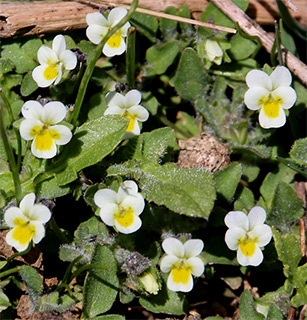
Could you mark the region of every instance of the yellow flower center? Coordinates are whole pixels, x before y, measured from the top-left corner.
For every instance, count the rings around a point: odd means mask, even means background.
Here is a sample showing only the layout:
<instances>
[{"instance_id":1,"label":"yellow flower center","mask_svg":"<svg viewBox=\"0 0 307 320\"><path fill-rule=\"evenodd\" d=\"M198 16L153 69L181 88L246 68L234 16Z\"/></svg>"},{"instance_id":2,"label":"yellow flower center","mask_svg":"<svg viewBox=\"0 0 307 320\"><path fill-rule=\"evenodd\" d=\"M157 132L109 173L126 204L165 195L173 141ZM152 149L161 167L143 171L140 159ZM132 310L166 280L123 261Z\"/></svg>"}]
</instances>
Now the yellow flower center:
<instances>
[{"instance_id":1,"label":"yellow flower center","mask_svg":"<svg viewBox=\"0 0 307 320\"><path fill-rule=\"evenodd\" d=\"M130 120L128 126L126 130L128 132L132 131L135 125L135 123L136 119L130 115L128 114L127 113L124 117L129 120Z\"/></svg>"},{"instance_id":2,"label":"yellow flower center","mask_svg":"<svg viewBox=\"0 0 307 320\"><path fill-rule=\"evenodd\" d=\"M265 115L270 118L275 118L279 116L280 104L282 103L282 99L279 97L272 97L271 93L269 96L270 97L264 97L259 100L259 105L262 105Z\"/></svg>"},{"instance_id":3,"label":"yellow flower center","mask_svg":"<svg viewBox=\"0 0 307 320\"><path fill-rule=\"evenodd\" d=\"M53 144L53 137L51 133L51 132L55 130L42 130L36 135L35 142L36 149L41 150L50 150Z\"/></svg>"},{"instance_id":4,"label":"yellow flower center","mask_svg":"<svg viewBox=\"0 0 307 320\"><path fill-rule=\"evenodd\" d=\"M172 268L171 274L174 282L176 283L180 283L187 284L190 278L191 272L192 267L189 265L187 265L182 262L178 263L176 263Z\"/></svg>"},{"instance_id":5,"label":"yellow flower center","mask_svg":"<svg viewBox=\"0 0 307 320\"><path fill-rule=\"evenodd\" d=\"M41 128L38 124L37 126L34 126L30 131L30 136L33 137L34 137L40 132Z\"/></svg>"},{"instance_id":6,"label":"yellow flower center","mask_svg":"<svg viewBox=\"0 0 307 320\"><path fill-rule=\"evenodd\" d=\"M254 253L256 249L256 247L255 243L259 241L258 240L257 238L251 239L248 237L242 240L240 237L239 241L239 245L241 250L244 255L249 257L253 256Z\"/></svg>"},{"instance_id":7,"label":"yellow flower center","mask_svg":"<svg viewBox=\"0 0 307 320\"><path fill-rule=\"evenodd\" d=\"M121 35L118 32L116 33L107 40L107 44L112 48L119 48L121 43L122 39Z\"/></svg>"},{"instance_id":8,"label":"yellow flower center","mask_svg":"<svg viewBox=\"0 0 307 320\"><path fill-rule=\"evenodd\" d=\"M13 223L17 226L13 228L12 237L21 244L24 244L22 245L29 243L35 234L35 227L28 222L20 218L16 218Z\"/></svg>"},{"instance_id":9,"label":"yellow flower center","mask_svg":"<svg viewBox=\"0 0 307 320\"><path fill-rule=\"evenodd\" d=\"M115 213L114 218L122 227L128 227L133 223L134 219L134 212L132 208L130 207L127 208L119 207L120 209Z\"/></svg>"},{"instance_id":10,"label":"yellow flower center","mask_svg":"<svg viewBox=\"0 0 307 320\"><path fill-rule=\"evenodd\" d=\"M46 80L50 80L54 79L58 76L59 72L58 73L57 65L50 65L44 70L43 75Z\"/></svg>"}]
</instances>

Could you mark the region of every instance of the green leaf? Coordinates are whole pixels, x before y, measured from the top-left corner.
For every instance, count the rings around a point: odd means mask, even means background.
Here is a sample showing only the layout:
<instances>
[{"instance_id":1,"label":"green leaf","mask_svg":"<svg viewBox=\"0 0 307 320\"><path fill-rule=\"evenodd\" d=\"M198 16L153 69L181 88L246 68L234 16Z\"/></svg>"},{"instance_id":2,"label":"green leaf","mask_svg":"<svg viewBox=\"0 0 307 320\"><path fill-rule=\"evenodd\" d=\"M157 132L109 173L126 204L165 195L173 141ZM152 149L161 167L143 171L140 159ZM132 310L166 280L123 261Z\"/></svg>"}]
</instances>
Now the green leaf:
<instances>
[{"instance_id":1,"label":"green leaf","mask_svg":"<svg viewBox=\"0 0 307 320\"><path fill-rule=\"evenodd\" d=\"M147 310L151 312L160 313L166 313L176 315L180 315L186 312L187 306L187 302L183 293L174 292L169 290L168 289L166 284L167 280L167 275L162 273L162 288L157 295L153 295L146 297L144 296L139 299L140 304Z\"/></svg>"},{"instance_id":2,"label":"green leaf","mask_svg":"<svg viewBox=\"0 0 307 320\"><path fill-rule=\"evenodd\" d=\"M269 308L268 314L267 315L266 320L283 320L283 315L281 311L277 305L273 304L271 304Z\"/></svg>"},{"instance_id":3,"label":"green leaf","mask_svg":"<svg viewBox=\"0 0 307 320\"><path fill-rule=\"evenodd\" d=\"M176 58L180 52L181 48L180 44L176 41L171 41L159 46L155 45L149 48L146 52L146 57L148 64L149 71L148 69L146 75L152 75L150 69L153 69L154 73L159 75L165 73L169 66L173 64Z\"/></svg>"},{"instance_id":4,"label":"green leaf","mask_svg":"<svg viewBox=\"0 0 307 320\"><path fill-rule=\"evenodd\" d=\"M290 230L291 223L302 217L304 213L303 208L303 204L301 200L297 198L295 191L289 185L284 182L281 182L277 184L274 196L272 201L272 205L268 213L267 221L270 225L274 225L278 229L286 231Z\"/></svg>"},{"instance_id":5,"label":"green leaf","mask_svg":"<svg viewBox=\"0 0 307 320\"><path fill-rule=\"evenodd\" d=\"M264 316L263 315L256 312L255 305L254 303L252 294L250 290L244 290L244 291L241 296L241 300L239 309L240 311L240 320L263 320Z\"/></svg>"},{"instance_id":6,"label":"green leaf","mask_svg":"<svg viewBox=\"0 0 307 320\"><path fill-rule=\"evenodd\" d=\"M34 305L36 305L39 297L41 295L43 288L43 283L41 278L37 271L33 268L29 266L23 265L21 267L19 271L20 275L25 282L28 290L30 300L31 300Z\"/></svg>"},{"instance_id":7,"label":"green leaf","mask_svg":"<svg viewBox=\"0 0 307 320\"><path fill-rule=\"evenodd\" d=\"M137 29L138 31L148 38L151 42L155 42L156 40L156 35L158 28L158 22L156 18L155 20L155 17L149 15L143 14L136 12L134 12L132 17L130 21Z\"/></svg>"},{"instance_id":8,"label":"green leaf","mask_svg":"<svg viewBox=\"0 0 307 320\"><path fill-rule=\"evenodd\" d=\"M219 197L220 197L228 202L232 201L242 174L242 169L240 164L236 162L233 162L227 167L215 173L216 189L218 196Z\"/></svg>"},{"instance_id":9,"label":"green leaf","mask_svg":"<svg viewBox=\"0 0 307 320\"><path fill-rule=\"evenodd\" d=\"M96 317L91 319L92 320L125 320L125 317L117 314L112 314L114 315L108 314L110 315L105 315Z\"/></svg>"},{"instance_id":10,"label":"green leaf","mask_svg":"<svg viewBox=\"0 0 307 320\"><path fill-rule=\"evenodd\" d=\"M186 48L183 52L181 57L179 63L173 83L177 91L182 98L188 100L195 100L204 96L208 88L209 82L208 76L200 59L196 53L192 48ZM197 91L193 90L192 92L191 88L195 85L198 87Z\"/></svg>"},{"instance_id":11,"label":"green leaf","mask_svg":"<svg viewBox=\"0 0 307 320\"><path fill-rule=\"evenodd\" d=\"M55 172L57 181L60 187L72 181L77 178L77 172L85 168L95 164L100 161L111 152L121 141L126 131L129 122L124 118L120 116L115 116L106 116L86 122L86 123L77 129L71 142L65 147L64 151L52 165L47 169L50 173Z\"/></svg>"},{"instance_id":12,"label":"green leaf","mask_svg":"<svg viewBox=\"0 0 307 320\"><path fill-rule=\"evenodd\" d=\"M177 32L177 27L178 21L162 18L160 20L160 29L162 33L164 39L172 39L176 38ZM178 15L177 9L173 7L169 7L165 9L165 13L168 14L174 15L174 16Z\"/></svg>"},{"instance_id":13,"label":"green leaf","mask_svg":"<svg viewBox=\"0 0 307 320\"><path fill-rule=\"evenodd\" d=\"M254 51L257 47L257 44L254 42L245 38L243 38L239 33L231 37L230 44L231 44L231 48L229 51L231 58L232 58L236 60L243 60L249 57Z\"/></svg>"},{"instance_id":14,"label":"green leaf","mask_svg":"<svg viewBox=\"0 0 307 320\"><path fill-rule=\"evenodd\" d=\"M95 216L86 221L81 223L77 229L74 234L77 239L83 241L89 241L87 240L94 236L98 236L102 238L108 238L108 231L105 225Z\"/></svg>"},{"instance_id":15,"label":"green leaf","mask_svg":"<svg viewBox=\"0 0 307 320\"><path fill-rule=\"evenodd\" d=\"M255 200L253 192L248 188L240 184L237 190L237 193L235 198L237 199L234 204L234 210L242 211L244 207L248 212L254 205L255 203Z\"/></svg>"},{"instance_id":16,"label":"green leaf","mask_svg":"<svg viewBox=\"0 0 307 320\"><path fill-rule=\"evenodd\" d=\"M293 160L300 165L302 165L307 166L307 138L303 138L303 139L296 140L290 151L290 155Z\"/></svg>"},{"instance_id":17,"label":"green leaf","mask_svg":"<svg viewBox=\"0 0 307 320\"><path fill-rule=\"evenodd\" d=\"M37 83L33 80L32 73L33 72L28 72L24 77L22 81L20 90L22 95L24 96L28 96L35 91L38 87Z\"/></svg>"},{"instance_id":18,"label":"green leaf","mask_svg":"<svg viewBox=\"0 0 307 320\"><path fill-rule=\"evenodd\" d=\"M90 270L86 278L84 287L83 312L87 318L92 318L99 314L106 312L112 307L117 295L119 283L116 273L117 273L117 263L111 250L105 246L97 244L93 255L91 263L96 264L102 267L102 269L94 269Z\"/></svg>"},{"instance_id":19,"label":"green leaf","mask_svg":"<svg viewBox=\"0 0 307 320\"><path fill-rule=\"evenodd\" d=\"M291 302L292 305L297 308L301 306L306 304L307 298L307 287L306 283L307 275L307 264L304 265L297 268L297 271L294 277L294 284L297 288L296 293L294 297L292 297Z\"/></svg>"}]
</instances>

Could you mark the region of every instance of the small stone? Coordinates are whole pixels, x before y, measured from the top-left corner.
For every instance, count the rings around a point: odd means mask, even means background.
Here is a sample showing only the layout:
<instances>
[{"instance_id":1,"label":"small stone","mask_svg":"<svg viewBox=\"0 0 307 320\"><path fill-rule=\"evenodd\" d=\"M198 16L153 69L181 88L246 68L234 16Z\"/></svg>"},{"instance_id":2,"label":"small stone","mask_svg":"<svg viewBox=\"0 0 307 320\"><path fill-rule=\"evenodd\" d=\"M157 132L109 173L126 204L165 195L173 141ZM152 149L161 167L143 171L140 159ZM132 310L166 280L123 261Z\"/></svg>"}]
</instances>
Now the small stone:
<instances>
[{"instance_id":1,"label":"small stone","mask_svg":"<svg viewBox=\"0 0 307 320\"><path fill-rule=\"evenodd\" d=\"M181 149L179 153L178 162L178 168L203 168L214 173L215 172L224 168L230 163L230 151L229 147L214 136L209 133L203 132L200 136L196 136L186 140L179 140L179 145Z\"/></svg>"}]
</instances>

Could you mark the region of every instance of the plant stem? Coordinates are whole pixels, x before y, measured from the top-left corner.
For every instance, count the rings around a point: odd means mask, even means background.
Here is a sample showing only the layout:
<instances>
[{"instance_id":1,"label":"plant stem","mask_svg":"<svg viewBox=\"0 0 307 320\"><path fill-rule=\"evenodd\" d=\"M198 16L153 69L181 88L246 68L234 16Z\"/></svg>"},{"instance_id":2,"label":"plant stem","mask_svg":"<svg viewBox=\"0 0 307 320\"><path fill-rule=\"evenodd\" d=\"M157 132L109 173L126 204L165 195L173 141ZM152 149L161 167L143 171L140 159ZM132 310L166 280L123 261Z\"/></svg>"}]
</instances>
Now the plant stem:
<instances>
[{"instance_id":1,"label":"plant stem","mask_svg":"<svg viewBox=\"0 0 307 320\"><path fill-rule=\"evenodd\" d=\"M52 217L50 221L50 224L52 229L56 235L59 240L63 243L68 243L70 242L58 226L53 216Z\"/></svg>"},{"instance_id":2,"label":"plant stem","mask_svg":"<svg viewBox=\"0 0 307 320\"><path fill-rule=\"evenodd\" d=\"M128 32L127 41L126 65L126 79L130 86L133 88L135 87L135 46L136 30L134 27L130 27Z\"/></svg>"},{"instance_id":3,"label":"plant stem","mask_svg":"<svg viewBox=\"0 0 307 320\"><path fill-rule=\"evenodd\" d=\"M17 267L1 272L0 275L0 279L4 277L14 273L19 272L20 268L21 267Z\"/></svg>"},{"instance_id":4,"label":"plant stem","mask_svg":"<svg viewBox=\"0 0 307 320\"><path fill-rule=\"evenodd\" d=\"M134 0L126 16L117 24L113 28L109 30L100 43L96 48L94 54L92 58L89 62L82 79L78 93L76 99L73 113L71 115L67 120L67 121L72 123L75 127L79 115L87 87L92 74L96 63L101 54L103 48L109 38L113 35L130 19L136 8L138 4L138 0Z\"/></svg>"},{"instance_id":5,"label":"plant stem","mask_svg":"<svg viewBox=\"0 0 307 320\"><path fill-rule=\"evenodd\" d=\"M14 254L7 259L7 266L8 264L8 263L14 259L15 257L24 255L28 253L32 248L32 243L31 241L27 249L21 252L18 252Z\"/></svg>"},{"instance_id":6,"label":"plant stem","mask_svg":"<svg viewBox=\"0 0 307 320\"><path fill-rule=\"evenodd\" d=\"M284 64L282 54L281 44L280 31L279 25L277 21L275 21L275 33L277 49L279 64L283 66Z\"/></svg>"},{"instance_id":7,"label":"plant stem","mask_svg":"<svg viewBox=\"0 0 307 320\"><path fill-rule=\"evenodd\" d=\"M21 200L22 193L21 192L21 185L19 177L19 172L14 156L13 151L8 139L6 131L4 126L3 115L3 108L1 104L0 105L0 135L2 139L7 156L10 166L13 178L14 186L15 190L15 194L17 205L18 205Z\"/></svg>"}]
</instances>

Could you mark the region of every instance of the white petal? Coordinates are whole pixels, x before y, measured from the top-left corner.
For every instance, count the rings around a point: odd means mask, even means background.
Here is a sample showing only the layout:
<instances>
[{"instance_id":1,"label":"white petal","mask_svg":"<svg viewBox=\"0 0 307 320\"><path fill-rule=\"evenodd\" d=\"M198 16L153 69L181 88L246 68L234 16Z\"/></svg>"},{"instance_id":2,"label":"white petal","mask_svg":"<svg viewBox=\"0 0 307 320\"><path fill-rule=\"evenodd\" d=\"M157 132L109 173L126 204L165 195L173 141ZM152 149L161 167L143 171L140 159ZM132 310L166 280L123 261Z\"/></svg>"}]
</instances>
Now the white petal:
<instances>
[{"instance_id":1,"label":"white petal","mask_svg":"<svg viewBox=\"0 0 307 320\"><path fill-rule=\"evenodd\" d=\"M128 139L136 135L139 135L140 133L140 127L138 122L137 119L134 123L133 128L128 131L128 129L126 132L123 138L124 139Z\"/></svg>"},{"instance_id":2,"label":"white petal","mask_svg":"<svg viewBox=\"0 0 307 320\"><path fill-rule=\"evenodd\" d=\"M226 225L228 228L237 227L242 229L248 231L249 227L249 221L247 215L241 211L231 211L226 215L224 220Z\"/></svg>"},{"instance_id":3,"label":"white petal","mask_svg":"<svg viewBox=\"0 0 307 320\"><path fill-rule=\"evenodd\" d=\"M23 213L27 213L30 211L34 204L35 200L36 197L34 193L30 193L25 196L24 197L21 201L19 206Z\"/></svg>"},{"instance_id":4,"label":"white petal","mask_svg":"<svg viewBox=\"0 0 307 320\"><path fill-rule=\"evenodd\" d=\"M122 233L127 234L128 234L132 233L136 231L141 227L142 223L141 219L137 216L134 216L134 219L132 223L128 227L124 227L115 220L115 222L114 224L117 230Z\"/></svg>"},{"instance_id":5,"label":"white petal","mask_svg":"<svg viewBox=\"0 0 307 320\"><path fill-rule=\"evenodd\" d=\"M109 107L105 110L104 115L111 115L113 114L124 115L126 111L124 110L126 109L123 109L117 106L113 106Z\"/></svg>"},{"instance_id":6,"label":"white petal","mask_svg":"<svg viewBox=\"0 0 307 320\"><path fill-rule=\"evenodd\" d=\"M125 95L126 105L127 106L135 106L140 104L142 96L140 92L138 90L134 89L132 90L131 90Z\"/></svg>"},{"instance_id":7,"label":"white petal","mask_svg":"<svg viewBox=\"0 0 307 320\"><path fill-rule=\"evenodd\" d=\"M108 30L107 28L99 25L90 25L86 30L86 35L91 42L95 44L99 44L107 32Z\"/></svg>"},{"instance_id":8,"label":"white petal","mask_svg":"<svg viewBox=\"0 0 307 320\"><path fill-rule=\"evenodd\" d=\"M134 181L130 180L126 180L120 187L117 193L117 202L120 203L129 195L136 195L138 192L138 187L136 183Z\"/></svg>"},{"instance_id":9,"label":"white petal","mask_svg":"<svg viewBox=\"0 0 307 320\"><path fill-rule=\"evenodd\" d=\"M11 207L7 209L4 214L4 219L7 225L11 228L15 227L17 225L14 223L15 219L21 219L25 221L28 221L28 219L23 213L20 208L16 207Z\"/></svg>"},{"instance_id":10,"label":"white petal","mask_svg":"<svg viewBox=\"0 0 307 320\"><path fill-rule=\"evenodd\" d=\"M286 120L286 118L285 113L281 107L280 108L278 117L273 118L269 117L267 117L262 107L259 114L259 122L260 126L266 129L271 128L277 128L281 127L285 124Z\"/></svg>"},{"instance_id":11,"label":"white petal","mask_svg":"<svg viewBox=\"0 0 307 320\"><path fill-rule=\"evenodd\" d=\"M20 252L26 250L28 248L29 244L29 242L24 244L20 244L20 242L14 239L12 235L14 231L14 229L13 229L9 231L6 236L6 241L9 245L13 247L18 251Z\"/></svg>"},{"instance_id":12,"label":"white petal","mask_svg":"<svg viewBox=\"0 0 307 320\"><path fill-rule=\"evenodd\" d=\"M254 206L250 211L248 215L250 229L254 228L257 225L261 225L265 222L266 218L266 212L263 208L259 206Z\"/></svg>"},{"instance_id":13,"label":"white petal","mask_svg":"<svg viewBox=\"0 0 307 320\"><path fill-rule=\"evenodd\" d=\"M171 255L165 255L161 260L160 264L160 268L162 272L167 273L171 271L173 265L179 262L180 260L177 256Z\"/></svg>"},{"instance_id":14,"label":"white petal","mask_svg":"<svg viewBox=\"0 0 307 320\"><path fill-rule=\"evenodd\" d=\"M32 221L37 221L44 224L45 223L49 221L51 217L51 213L49 209L49 208L44 205L40 204L36 204L30 208L29 213L29 219Z\"/></svg>"},{"instance_id":15,"label":"white petal","mask_svg":"<svg viewBox=\"0 0 307 320\"><path fill-rule=\"evenodd\" d=\"M56 78L55 77L54 85L58 84L62 78L62 72L63 74L62 69L63 63L61 62L62 63L58 63L56 67L57 69L58 74Z\"/></svg>"},{"instance_id":16,"label":"white petal","mask_svg":"<svg viewBox=\"0 0 307 320\"><path fill-rule=\"evenodd\" d=\"M256 242L257 246L262 247L268 244L271 240L272 236L272 232L270 226L263 224L265 225L258 225L253 228L248 234L250 238L255 239L253 238L257 238L258 241Z\"/></svg>"},{"instance_id":17,"label":"white petal","mask_svg":"<svg viewBox=\"0 0 307 320\"><path fill-rule=\"evenodd\" d=\"M138 106L134 106L128 109L128 113L134 118L141 122L143 122L147 120L149 116L149 112L143 107L139 105Z\"/></svg>"},{"instance_id":18,"label":"white petal","mask_svg":"<svg viewBox=\"0 0 307 320\"><path fill-rule=\"evenodd\" d=\"M36 136L33 141L31 145L31 151L33 154L35 156L39 158L46 159L50 159L54 157L56 155L57 151L56 145L54 140L52 140L52 142L51 147L47 150L37 149L36 144L36 142L37 136Z\"/></svg>"},{"instance_id":19,"label":"white petal","mask_svg":"<svg viewBox=\"0 0 307 320\"><path fill-rule=\"evenodd\" d=\"M202 260L200 258L196 257L192 257L187 260L186 259L186 263L192 267L192 269L191 271L194 276L198 277L202 275L204 271L204 264Z\"/></svg>"},{"instance_id":20,"label":"white petal","mask_svg":"<svg viewBox=\"0 0 307 320\"><path fill-rule=\"evenodd\" d=\"M280 97L282 100L282 102L280 106L284 109L288 109L292 107L296 101L297 97L296 92L293 88L289 87L280 87L275 90L271 93L276 97Z\"/></svg>"},{"instance_id":21,"label":"white petal","mask_svg":"<svg viewBox=\"0 0 307 320\"><path fill-rule=\"evenodd\" d=\"M66 107L61 102L57 101L53 101L48 103L43 107L42 120L43 123L50 125L58 123L63 120L66 117L67 111Z\"/></svg>"},{"instance_id":22,"label":"white petal","mask_svg":"<svg viewBox=\"0 0 307 320\"><path fill-rule=\"evenodd\" d=\"M21 111L23 116L27 119L32 118L41 120L41 114L42 116L43 106L37 101L33 100L29 100L23 104L22 109Z\"/></svg>"},{"instance_id":23,"label":"white petal","mask_svg":"<svg viewBox=\"0 0 307 320\"><path fill-rule=\"evenodd\" d=\"M66 50L62 52L61 53L59 57L64 66L65 69L68 70L72 70L76 67L77 63L77 58L75 54L71 51L70 50Z\"/></svg>"},{"instance_id":24,"label":"white petal","mask_svg":"<svg viewBox=\"0 0 307 320\"><path fill-rule=\"evenodd\" d=\"M114 226L115 222L114 216L117 211L118 211L118 207L117 204L111 203L107 203L109 204L106 204L100 209L99 213L102 220L106 225L110 226Z\"/></svg>"},{"instance_id":25,"label":"white petal","mask_svg":"<svg viewBox=\"0 0 307 320\"><path fill-rule=\"evenodd\" d=\"M41 46L43 47L40 47L37 53L37 57L40 64L45 65L50 65L55 64L59 61L56 52L50 48L46 46Z\"/></svg>"},{"instance_id":26,"label":"white petal","mask_svg":"<svg viewBox=\"0 0 307 320\"><path fill-rule=\"evenodd\" d=\"M19 127L21 137L26 140L33 140L35 136L35 134L34 136L32 130L35 126L39 131L43 126L43 124L41 121L34 119L25 119L27 120L23 120L20 124L20 129Z\"/></svg>"},{"instance_id":27,"label":"white petal","mask_svg":"<svg viewBox=\"0 0 307 320\"><path fill-rule=\"evenodd\" d=\"M164 250L167 254L176 256L179 258L184 258L184 248L183 243L179 240L175 238L167 238L162 242L162 246Z\"/></svg>"},{"instance_id":28,"label":"white petal","mask_svg":"<svg viewBox=\"0 0 307 320\"><path fill-rule=\"evenodd\" d=\"M286 67L282 66L277 66L270 76L272 81L273 86L273 90L279 87L283 87L290 86L290 85L292 81L292 77L290 72Z\"/></svg>"},{"instance_id":29,"label":"white petal","mask_svg":"<svg viewBox=\"0 0 307 320\"><path fill-rule=\"evenodd\" d=\"M131 26L132 25L128 22L123 25L125 26L122 26L119 30L122 36L122 37L126 37L128 33L128 31Z\"/></svg>"},{"instance_id":30,"label":"white petal","mask_svg":"<svg viewBox=\"0 0 307 320\"><path fill-rule=\"evenodd\" d=\"M189 239L191 240L187 240L184 244L185 256L185 258L189 259L187 258L193 257L198 255L202 252L204 245L203 241L199 239Z\"/></svg>"},{"instance_id":31,"label":"white petal","mask_svg":"<svg viewBox=\"0 0 307 320\"><path fill-rule=\"evenodd\" d=\"M115 48L111 47L107 42L104 46L102 51L104 55L108 57L112 57L116 55L120 55L124 53L126 49L126 44L123 38L121 38L120 46Z\"/></svg>"},{"instance_id":32,"label":"white petal","mask_svg":"<svg viewBox=\"0 0 307 320\"><path fill-rule=\"evenodd\" d=\"M72 137L72 133L69 128L64 125L54 125L56 126L51 126L50 125L49 130L52 134L52 136L54 140L57 145L64 145L68 143L71 139Z\"/></svg>"},{"instance_id":33,"label":"white petal","mask_svg":"<svg viewBox=\"0 0 307 320\"><path fill-rule=\"evenodd\" d=\"M223 54L223 51L217 41L212 40L208 39L206 42L205 46L206 54L209 60L217 62L218 65L219 59L218 61L214 61L217 59L215 58L220 57L222 58ZM221 58L220 60L221 62Z\"/></svg>"},{"instance_id":34,"label":"white petal","mask_svg":"<svg viewBox=\"0 0 307 320\"><path fill-rule=\"evenodd\" d=\"M107 93L106 98L106 102L109 108L110 107L117 107L125 109L125 97L119 93L112 91L114 92L111 92Z\"/></svg>"},{"instance_id":35,"label":"white petal","mask_svg":"<svg viewBox=\"0 0 307 320\"><path fill-rule=\"evenodd\" d=\"M113 9L112 9L110 13L109 12L108 20L109 24L113 27L121 20L127 15L127 9L121 7L117 7Z\"/></svg>"},{"instance_id":36,"label":"white petal","mask_svg":"<svg viewBox=\"0 0 307 320\"><path fill-rule=\"evenodd\" d=\"M171 272L168 278L167 282L167 286L169 290L177 292L178 291L184 292L188 292L192 290L193 286L193 279L191 274L188 281L186 284L185 284L181 282L178 283L174 282L172 274L172 272Z\"/></svg>"},{"instance_id":37,"label":"white petal","mask_svg":"<svg viewBox=\"0 0 307 320\"><path fill-rule=\"evenodd\" d=\"M260 99L261 99L269 95L269 91L262 87L255 86L247 90L244 96L244 102L249 109L252 110L258 110L261 106L261 104L259 104Z\"/></svg>"},{"instance_id":38,"label":"white petal","mask_svg":"<svg viewBox=\"0 0 307 320\"><path fill-rule=\"evenodd\" d=\"M243 266L249 266L247 265L256 266L260 265L263 260L263 255L261 250L256 246L254 254L251 256L246 256L244 255L239 246L237 253L237 259L239 264Z\"/></svg>"},{"instance_id":39,"label":"white petal","mask_svg":"<svg viewBox=\"0 0 307 320\"><path fill-rule=\"evenodd\" d=\"M136 194L127 196L127 197L123 198L125 199L121 202L121 206L124 208L130 208L133 210L133 214L137 216L141 214L143 211L145 206L145 202L143 196L139 193Z\"/></svg>"},{"instance_id":40,"label":"white petal","mask_svg":"<svg viewBox=\"0 0 307 320\"><path fill-rule=\"evenodd\" d=\"M58 56L59 58L60 53L66 49L66 41L64 36L62 35L57 35L54 39L52 44L52 48Z\"/></svg>"},{"instance_id":41,"label":"white petal","mask_svg":"<svg viewBox=\"0 0 307 320\"><path fill-rule=\"evenodd\" d=\"M89 26L92 25L98 25L107 26L108 23L106 19L102 14L98 12L93 12L95 13L88 13L86 17L86 21Z\"/></svg>"},{"instance_id":42,"label":"white petal","mask_svg":"<svg viewBox=\"0 0 307 320\"><path fill-rule=\"evenodd\" d=\"M262 87L270 91L272 90L272 81L269 75L266 73L262 71L254 69L254 70L249 71L247 75L246 76L246 82L249 88L256 86L257 87Z\"/></svg>"},{"instance_id":43,"label":"white petal","mask_svg":"<svg viewBox=\"0 0 307 320\"><path fill-rule=\"evenodd\" d=\"M117 199L117 195L116 192L110 189L101 189L96 192L94 196L94 201L97 206L101 208L106 205L109 204L116 204Z\"/></svg>"},{"instance_id":44,"label":"white petal","mask_svg":"<svg viewBox=\"0 0 307 320\"><path fill-rule=\"evenodd\" d=\"M246 235L246 231L241 228L235 227L233 227L228 230L227 231L225 235L225 240L226 244L230 250L237 250L238 246L238 242L240 238L245 236Z\"/></svg>"},{"instance_id":45,"label":"white petal","mask_svg":"<svg viewBox=\"0 0 307 320\"><path fill-rule=\"evenodd\" d=\"M30 225L34 226L35 228L35 233L33 237L33 242L36 244L40 242L45 235L45 228L43 224L41 222L37 221L31 221Z\"/></svg>"},{"instance_id":46,"label":"white petal","mask_svg":"<svg viewBox=\"0 0 307 320\"><path fill-rule=\"evenodd\" d=\"M36 82L39 87L44 88L49 86L54 82L56 78L55 78L48 80L44 77L44 72L48 65L41 65L37 67L32 71L32 76L34 81Z\"/></svg>"}]
</instances>

